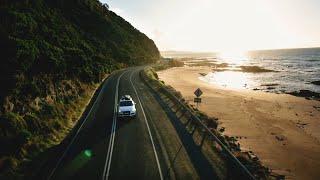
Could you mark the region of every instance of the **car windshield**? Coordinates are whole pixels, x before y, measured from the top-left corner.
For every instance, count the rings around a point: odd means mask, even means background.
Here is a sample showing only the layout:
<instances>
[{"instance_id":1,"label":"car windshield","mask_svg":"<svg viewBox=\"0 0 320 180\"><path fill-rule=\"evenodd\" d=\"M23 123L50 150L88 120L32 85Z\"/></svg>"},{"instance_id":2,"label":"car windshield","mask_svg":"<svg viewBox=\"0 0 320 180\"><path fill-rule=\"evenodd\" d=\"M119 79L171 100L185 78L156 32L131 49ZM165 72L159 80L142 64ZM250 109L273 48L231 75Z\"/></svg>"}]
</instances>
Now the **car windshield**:
<instances>
[{"instance_id":1,"label":"car windshield","mask_svg":"<svg viewBox=\"0 0 320 180\"><path fill-rule=\"evenodd\" d=\"M133 105L132 101L121 101L120 104L120 106L132 106Z\"/></svg>"}]
</instances>

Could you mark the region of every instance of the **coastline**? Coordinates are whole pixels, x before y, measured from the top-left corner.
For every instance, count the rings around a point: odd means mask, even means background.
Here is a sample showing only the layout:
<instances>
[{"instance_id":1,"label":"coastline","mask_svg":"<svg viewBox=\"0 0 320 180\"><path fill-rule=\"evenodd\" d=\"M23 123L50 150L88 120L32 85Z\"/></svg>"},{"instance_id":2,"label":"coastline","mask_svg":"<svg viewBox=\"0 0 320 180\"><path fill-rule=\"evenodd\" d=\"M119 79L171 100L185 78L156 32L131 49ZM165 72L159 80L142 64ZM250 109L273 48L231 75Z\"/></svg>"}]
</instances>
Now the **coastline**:
<instances>
[{"instance_id":1,"label":"coastline","mask_svg":"<svg viewBox=\"0 0 320 180\"><path fill-rule=\"evenodd\" d=\"M320 167L320 123L317 117L320 117L320 102L286 94L278 94L249 90L230 89L222 87L199 80L200 74L208 73L213 70L209 67L202 66L194 67L183 66L169 69L158 72L159 78L169 85L182 93L186 100L192 102L194 96L193 93L196 88L200 87L204 93L202 97L203 103L198 108L211 116L219 118L219 127L225 127L224 135L237 137L242 149L246 151L252 151L259 157L263 164L270 168L274 172L285 175L288 179L315 179L320 177L320 173L318 170Z\"/></svg>"}]
</instances>

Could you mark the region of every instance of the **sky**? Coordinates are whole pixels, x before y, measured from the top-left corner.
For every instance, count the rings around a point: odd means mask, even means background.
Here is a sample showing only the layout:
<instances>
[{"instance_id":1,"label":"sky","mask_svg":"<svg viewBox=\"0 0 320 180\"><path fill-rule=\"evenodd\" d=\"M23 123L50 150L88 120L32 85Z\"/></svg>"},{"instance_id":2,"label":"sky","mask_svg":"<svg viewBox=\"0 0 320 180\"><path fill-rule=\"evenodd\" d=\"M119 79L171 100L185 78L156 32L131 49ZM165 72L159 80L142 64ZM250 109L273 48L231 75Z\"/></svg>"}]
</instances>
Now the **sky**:
<instances>
[{"instance_id":1,"label":"sky","mask_svg":"<svg viewBox=\"0 0 320 180\"><path fill-rule=\"evenodd\" d=\"M154 40L158 48L163 51L169 50L186 51L215 51L213 52L241 51L263 49L297 48L304 47L320 47L320 0L133 0L101 0L101 2L108 3L111 10L121 16L142 32Z\"/></svg>"}]
</instances>

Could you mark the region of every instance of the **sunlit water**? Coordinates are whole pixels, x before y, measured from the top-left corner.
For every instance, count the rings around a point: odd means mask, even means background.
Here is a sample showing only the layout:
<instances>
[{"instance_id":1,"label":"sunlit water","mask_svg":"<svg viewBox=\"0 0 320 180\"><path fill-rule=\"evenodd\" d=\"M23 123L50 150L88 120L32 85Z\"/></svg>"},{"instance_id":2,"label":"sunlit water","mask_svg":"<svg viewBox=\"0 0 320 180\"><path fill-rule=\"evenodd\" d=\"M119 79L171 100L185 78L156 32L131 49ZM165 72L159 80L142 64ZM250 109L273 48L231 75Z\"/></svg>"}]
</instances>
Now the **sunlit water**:
<instances>
[{"instance_id":1,"label":"sunlit water","mask_svg":"<svg viewBox=\"0 0 320 180\"><path fill-rule=\"evenodd\" d=\"M217 53L216 55L217 59L218 59L231 65L231 66L242 65L246 64L249 60L248 53L243 51L231 51L229 52L225 52Z\"/></svg>"},{"instance_id":2,"label":"sunlit water","mask_svg":"<svg viewBox=\"0 0 320 180\"><path fill-rule=\"evenodd\" d=\"M215 72L214 75L208 75L211 83L213 81L220 85L227 87L236 88L256 89L273 92L287 92L296 91L304 89L320 93L320 86L318 85L311 84L312 81L320 80L320 48L316 48L312 49L305 49L262 51L250 52L246 54L246 57L239 61L231 62L234 65L238 65L257 66L267 69L278 71L277 72L257 73L229 72L228 71L222 72ZM217 58L222 62L226 62L230 63L230 59L222 58ZM266 86L264 85L278 84L274 86Z\"/></svg>"},{"instance_id":3,"label":"sunlit water","mask_svg":"<svg viewBox=\"0 0 320 180\"><path fill-rule=\"evenodd\" d=\"M278 72L254 73L249 73L234 71L225 71L208 73L206 76L199 77L201 80L224 87L229 88L252 89L273 92L289 92L302 90L309 90L320 93L320 86L312 84L311 81L320 81L320 48L311 48L309 49L274 50L262 51L255 51L244 54L214 54L210 57L206 56L207 59L214 61L214 63L228 63L230 67L245 66L258 66L265 69L274 70Z\"/></svg>"},{"instance_id":4,"label":"sunlit water","mask_svg":"<svg viewBox=\"0 0 320 180\"><path fill-rule=\"evenodd\" d=\"M254 82L250 80L250 76L248 73L244 73L231 71L224 71L222 72L209 73L205 76L201 77L199 77L199 79L207 82L212 84L216 84L225 87L227 87L239 89L246 88L252 86L247 83L252 83Z\"/></svg>"}]
</instances>

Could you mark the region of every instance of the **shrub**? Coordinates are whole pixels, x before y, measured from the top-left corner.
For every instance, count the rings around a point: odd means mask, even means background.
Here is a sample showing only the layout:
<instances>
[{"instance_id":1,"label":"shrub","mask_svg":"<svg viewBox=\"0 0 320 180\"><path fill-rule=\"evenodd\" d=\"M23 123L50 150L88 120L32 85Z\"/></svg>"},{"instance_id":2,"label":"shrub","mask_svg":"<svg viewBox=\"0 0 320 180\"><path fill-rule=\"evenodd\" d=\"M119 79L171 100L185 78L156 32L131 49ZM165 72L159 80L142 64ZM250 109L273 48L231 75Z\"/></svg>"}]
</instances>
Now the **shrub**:
<instances>
[{"instance_id":1,"label":"shrub","mask_svg":"<svg viewBox=\"0 0 320 180\"><path fill-rule=\"evenodd\" d=\"M18 114L12 112L8 112L6 113L0 117L0 127L2 131L3 135L9 137L17 135L20 131L26 129L26 124L23 118Z\"/></svg>"},{"instance_id":2,"label":"shrub","mask_svg":"<svg viewBox=\"0 0 320 180\"><path fill-rule=\"evenodd\" d=\"M33 65L35 61L39 56L39 50L35 44L33 40L24 40L16 38L14 39L15 41L17 50L16 59L17 59L16 62L19 67L23 72L27 72Z\"/></svg>"},{"instance_id":3,"label":"shrub","mask_svg":"<svg viewBox=\"0 0 320 180\"><path fill-rule=\"evenodd\" d=\"M33 131L35 133L39 133L41 128L41 122L38 116L34 113L27 113L24 117L24 119L27 125L29 131Z\"/></svg>"},{"instance_id":4,"label":"shrub","mask_svg":"<svg viewBox=\"0 0 320 180\"><path fill-rule=\"evenodd\" d=\"M28 130L24 129L20 131L16 139L17 144L19 144L21 146L26 143L28 142L32 135Z\"/></svg>"},{"instance_id":5,"label":"shrub","mask_svg":"<svg viewBox=\"0 0 320 180\"><path fill-rule=\"evenodd\" d=\"M41 110L41 114L44 118L45 117L49 118L54 116L58 114L57 113L55 106L51 104L44 102L42 104Z\"/></svg>"}]
</instances>

